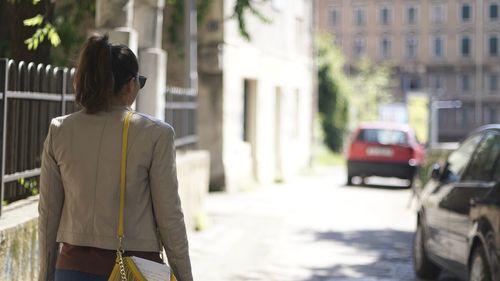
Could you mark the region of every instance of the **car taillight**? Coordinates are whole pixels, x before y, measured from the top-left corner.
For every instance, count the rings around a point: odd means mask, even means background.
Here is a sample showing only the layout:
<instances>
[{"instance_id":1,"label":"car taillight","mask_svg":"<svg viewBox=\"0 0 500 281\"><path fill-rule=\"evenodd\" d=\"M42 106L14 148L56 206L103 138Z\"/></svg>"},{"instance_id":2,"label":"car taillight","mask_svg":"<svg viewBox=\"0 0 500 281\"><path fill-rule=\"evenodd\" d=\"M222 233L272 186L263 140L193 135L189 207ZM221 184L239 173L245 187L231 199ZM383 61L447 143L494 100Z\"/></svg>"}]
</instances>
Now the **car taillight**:
<instances>
[{"instance_id":1,"label":"car taillight","mask_svg":"<svg viewBox=\"0 0 500 281\"><path fill-rule=\"evenodd\" d=\"M408 164L411 166L416 166L418 163L417 158L416 160L415 149L411 147L409 149L410 160L409 158Z\"/></svg>"}]
</instances>

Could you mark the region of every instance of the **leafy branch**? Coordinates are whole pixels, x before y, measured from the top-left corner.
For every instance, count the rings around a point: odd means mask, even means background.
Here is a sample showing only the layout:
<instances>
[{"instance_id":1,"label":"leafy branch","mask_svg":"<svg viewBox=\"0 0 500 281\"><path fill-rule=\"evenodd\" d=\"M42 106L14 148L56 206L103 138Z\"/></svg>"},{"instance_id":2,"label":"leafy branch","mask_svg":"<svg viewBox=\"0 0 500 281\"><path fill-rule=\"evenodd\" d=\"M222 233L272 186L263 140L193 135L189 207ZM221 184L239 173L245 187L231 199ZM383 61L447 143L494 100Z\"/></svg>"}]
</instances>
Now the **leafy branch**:
<instances>
[{"instance_id":1,"label":"leafy branch","mask_svg":"<svg viewBox=\"0 0 500 281\"><path fill-rule=\"evenodd\" d=\"M236 18L238 22L239 29L240 35L250 42L251 38L248 32L246 24L245 15L245 11L247 10L253 15L263 22L267 24L271 23L271 20L261 13L255 6L255 1L251 0L237 0L234 9L234 14L229 18ZM264 3L270 0L263 0Z\"/></svg>"},{"instance_id":2,"label":"leafy branch","mask_svg":"<svg viewBox=\"0 0 500 281\"><path fill-rule=\"evenodd\" d=\"M45 22L45 18L42 14L38 14L31 18L25 19L23 22L24 26L34 27L38 26L38 27L32 36L24 41L27 46L28 50L36 50L41 43L47 38L54 47L60 46L61 40L56 29L50 22ZM33 5L37 5L42 0L33 0Z\"/></svg>"},{"instance_id":3,"label":"leafy branch","mask_svg":"<svg viewBox=\"0 0 500 281\"><path fill-rule=\"evenodd\" d=\"M233 13L228 19L236 19L238 22L239 31L242 37L249 41L252 39L247 29L245 17L246 10L248 11L253 15L263 22L268 24L272 21L259 11L255 6L258 3L268 2L270 0L262 0L258 2L254 0L236 0ZM184 10L184 0L167 0L166 4L172 8L171 20L168 29L170 42L175 45L179 45L178 34L178 28L183 24L185 15ZM197 20L198 24L202 23L214 0L197 0Z\"/></svg>"},{"instance_id":4,"label":"leafy branch","mask_svg":"<svg viewBox=\"0 0 500 281\"><path fill-rule=\"evenodd\" d=\"M61 40L54 26L50 23L46 23L45 26L41 27L44 21L44 17L39 14L34 17L27 19L23 21L24 26L40 26L31 37L25 40L24 42L27 46L29 50L35 50L38 48L39 44L43 42L46 37L47 37L51 44L55 47L60 46Z\"/></svg>"}]
</instances>

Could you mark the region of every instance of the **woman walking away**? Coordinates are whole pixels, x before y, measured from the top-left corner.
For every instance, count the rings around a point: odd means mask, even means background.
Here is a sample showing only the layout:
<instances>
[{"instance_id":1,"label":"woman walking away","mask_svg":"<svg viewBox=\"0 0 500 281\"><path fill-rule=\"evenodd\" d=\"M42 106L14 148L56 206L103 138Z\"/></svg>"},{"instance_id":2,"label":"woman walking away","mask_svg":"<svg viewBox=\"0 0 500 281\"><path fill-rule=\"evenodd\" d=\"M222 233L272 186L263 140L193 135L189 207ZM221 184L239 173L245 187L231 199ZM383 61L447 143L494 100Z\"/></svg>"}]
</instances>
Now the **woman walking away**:
<instances>
[{"instance_id":1,"label":"woman walking away","mask_svg":"<svg viewBox=\"0 0 500 281\"><path fill-rule=\"evenodd\" d=\"M123 256L135 256L161 263L160 252L165 248L171 270L179 281L192 281L192 276L186 231L178 190L175 160L174 133L172 127L160 120L135 112L130 108L147 79L139 74L137 58L127 46L110 44L107 36L94 35L87 40L80 54L74 82L76 101L84 109L75 113L53 119L43 149L40 183L39 224L40 266L39 281L53 281L108 280L117 259L117 244L124 250ZM123 238L118 243L117 230L123 221Z\"/></svg>"}]
</instances>

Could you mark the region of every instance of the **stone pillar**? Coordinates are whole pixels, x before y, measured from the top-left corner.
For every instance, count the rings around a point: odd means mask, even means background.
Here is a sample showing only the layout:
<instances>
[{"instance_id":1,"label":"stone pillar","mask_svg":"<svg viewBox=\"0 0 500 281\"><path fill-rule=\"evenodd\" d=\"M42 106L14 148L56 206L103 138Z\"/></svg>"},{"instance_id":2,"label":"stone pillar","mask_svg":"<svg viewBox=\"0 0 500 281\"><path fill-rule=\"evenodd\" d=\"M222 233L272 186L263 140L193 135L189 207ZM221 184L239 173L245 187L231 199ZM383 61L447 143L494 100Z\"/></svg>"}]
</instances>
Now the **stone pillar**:
<instances>
[{"instance_id":1,"label":"stone pillar","mask_svg":"<svg viewBox=\"0 0 500 281\"><path fill-rule=\"evenodd\" d=\"M166 79L166 64L167 56L165 51L159 48L139 49L139 61L140 73L148 78L146 85L139 94L137 101L137 110L139 111L155 117L161 120L165 120L165 109L166 103L165 99Z\"/></svg>"},{"instance_id":2,"label":"stone pillar","mask_svg":"<svg viewBox=\"0 0 500 281\"><path fill-rule=\"evenodd\" d=\"M161 47L162 37L164 0L136 0L135 4L134 23L134 28L138 31L139 37L139 65L141 74L148 77L146 85L141 91L138 98L137 106L137 110L165 121L165 97L167 61L167 54Z\"/></svg>"},{"instance_id":3,"label":"stone pillar","mask_svg":"<svg viewBox=\"0 0 500 281\"><path fill-rule=\"evenodd\" d=\"M100 33L105 33L109 34L110 42L118 44L126 44L133 52L137 54L138 46L138 37L137 33L132 26L134 14L134 0L96 0L96 31Z\"/></svg>"}]
</instances>

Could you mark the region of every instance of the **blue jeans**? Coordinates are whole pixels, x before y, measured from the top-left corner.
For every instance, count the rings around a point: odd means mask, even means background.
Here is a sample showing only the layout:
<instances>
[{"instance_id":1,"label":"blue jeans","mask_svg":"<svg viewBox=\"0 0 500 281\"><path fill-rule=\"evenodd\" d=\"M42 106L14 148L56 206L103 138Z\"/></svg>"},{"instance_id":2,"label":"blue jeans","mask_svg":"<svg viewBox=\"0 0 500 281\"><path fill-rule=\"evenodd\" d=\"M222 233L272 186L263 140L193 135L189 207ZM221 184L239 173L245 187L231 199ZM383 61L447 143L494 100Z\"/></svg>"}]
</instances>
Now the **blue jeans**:
<instances>
[{"instance_id":1,"label":"blue jeans","mask_svg":"<svg viewBox=\"0 0 500 281\"><path fill-rule=\"evenodd\" d=\"M67 270L56 269L55 276L55 281L107 281L109 277L104 277L88 273L80 272L79 271Z\"/></svg>"}]
</instances>

